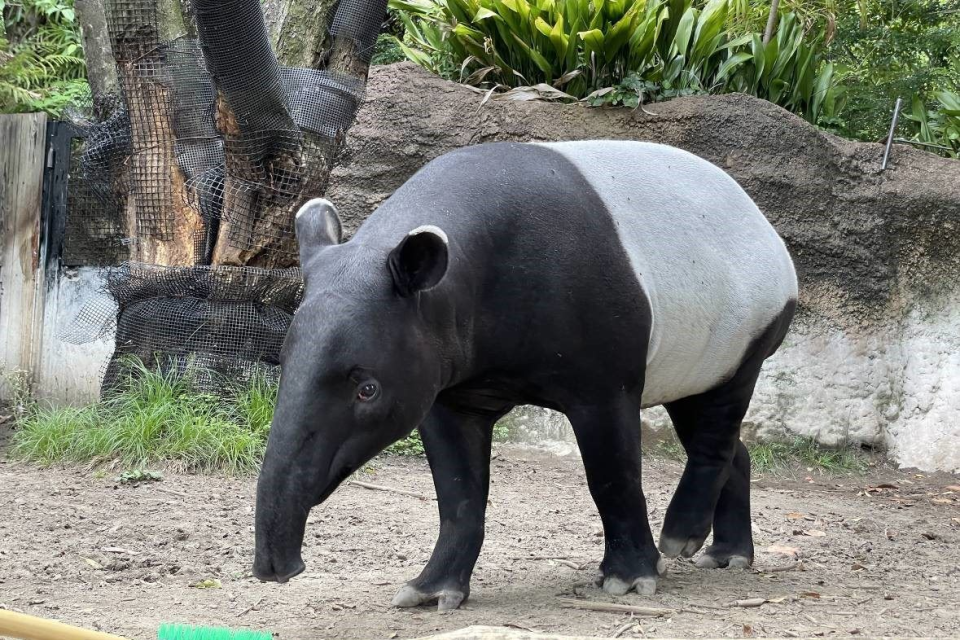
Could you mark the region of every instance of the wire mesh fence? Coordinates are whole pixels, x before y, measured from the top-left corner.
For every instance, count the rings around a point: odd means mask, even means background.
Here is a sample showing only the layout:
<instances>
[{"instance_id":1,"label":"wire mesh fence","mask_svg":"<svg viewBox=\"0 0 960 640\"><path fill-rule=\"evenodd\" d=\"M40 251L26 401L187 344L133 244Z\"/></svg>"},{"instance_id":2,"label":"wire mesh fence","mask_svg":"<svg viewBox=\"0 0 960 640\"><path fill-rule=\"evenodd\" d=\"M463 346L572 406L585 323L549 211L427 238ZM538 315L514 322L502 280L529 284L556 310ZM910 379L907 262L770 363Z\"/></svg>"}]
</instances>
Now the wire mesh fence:
<instances>
[{"instance_id":1,"label":"wire mesh fence","mask_svg":"<svg viewBox=\"0 0 960 640\"><path fill-rule=\"evenodd\" d=\"M259 0L191 0L185 26L158 10L166 5L155 0L105 0L107 24L121 88L120 102L105 121L77 123L85 136L71 158L63 262L68 265L108 267L103 299L91 302L63 338L75 343L114 334L115 354L104 371L104 389L116 382L118 361L131 354L157 367L202 367L221 374L244 376L253 365L275 367L289 320L299 301L300 286L293 217L300 204L323 193L333 163L362 98L365 79L328 70L281 67L270 48ZM368 61L386 11L386 0L342 0L337 6L329 34L353 41L358 58Z\"/></svg>"}]
</instances>

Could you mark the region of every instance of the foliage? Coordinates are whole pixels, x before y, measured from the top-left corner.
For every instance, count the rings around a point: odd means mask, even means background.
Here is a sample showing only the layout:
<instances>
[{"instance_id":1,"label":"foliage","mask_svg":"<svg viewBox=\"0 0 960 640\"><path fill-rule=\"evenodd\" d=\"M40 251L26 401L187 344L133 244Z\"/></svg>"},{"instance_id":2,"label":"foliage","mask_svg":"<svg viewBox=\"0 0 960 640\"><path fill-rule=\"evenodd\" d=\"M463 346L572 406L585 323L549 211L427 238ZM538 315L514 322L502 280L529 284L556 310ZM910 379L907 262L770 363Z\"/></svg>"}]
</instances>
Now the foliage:
<instances>
[{"instance_id":1,"label":"foliage","mask_svg":"<svg viewBox=\"0 0 960 640\"><path fill-rule=\"evenodd\" d=\"M939 104L935 109L928 109L927 105L917 96L913 97L910 113L904 114L907 119L916 123L917 129L914 139L927 144L937 146L927 148L940 148L945 154L955 158L960 157L960 95L947 91L941 91L934 94Z\"/></svg>"},{"instance_id":2,"label":"foliage","mask_svg":"<svg viewBox=\"0 0 960 640\"><path fill-rule=\"evenodd\" d=\"M815 469L836 473L864 473L868 466L868 458L860 449L851 446L829 447L821 445L811 438L797 437L791 440L747 444L751 459L751 468L754 473L764 473L773 471L794 469L798 467ZM646 453L681 462L686 462L686 452L673 434L665 434L651 446L645 445Z\"/></svg>"},{"instance_id":3,"label":"foliage","mask_svg":"<svg viewBox=\"0 0 960 640\"><path fill-rule=\"evenodd\" d=\"M34 404L18 422L12 452L14 456L47 464L60 461L77 462L119 460L127 466L142 467L153 461L171 461L189 470L243 472L255 469L262 458L276 398L276 386L256 374L247 384L232 388L225 399L195 391L191 375L181 376L149 370L137 361L130 361L121 387L100 402L79 408L49 408Z\"/></svg>"},{"instance_id":4,"label":"foliage","mask_svg":"<svg viewBox=\"0 0 960 640\"><path fill-rule=\"evenodd\" d=\"M385 452L397 455L408 456L424 456L425 452L419 431L415 430L410 435L387 448ZM508 440L510 436L509 422L505 419L495 424L493 432L493 442L503 442Z\"/></svg>"},{"instance_id":5,"label":"foliage","mask_svg":"<svg viewBox=\"0 0 960 640\"><path fill-rule=\"evenodd\" d=\"M837 132L848 137L867 140L879 140L885 137L895 101L900 96L910 112L915 96L929 108L938 106L937 92L956 91L960 84L960 2L956 0L901 0L894 2L879 0L842 0L838 19L836 40L832 49L833 61L842 72L843 84L848 100L842 118L833 124ZM901 121L908 137L919 136L920 123L906 119Z\"/></svg>"},{"instance_id":6,"label":"foliage","mask_svg":"<svg viewBox=\"0 0 960 640\"><path fill-rule=\"evenodd\" d=\"M691 93L740 91L763 97L816 121L822 112L831 116L839 109L833 65L822 61L826 36L808 33L794 12L781 17L775 39L764 45L758 32L735 35L727 27L731 9L743 0L390 0L405 25L404 39L397 44L409 59L448 78L455 69L464 82L512 87L545 83L578 98L588 98L592 104L630 104Z\"/></svg>"},{"instance_id":7,"label":"foliage","mask_svg":"<svg viewBox=\"0 0 960 640\"><path fill-rule=\"evenodd\" d=\"M80 34L73 8L73 0L0 0L0 11L3 17L4 33L0 35L0 112L44 111L57 116L66 106L89 100L89 89L85 81L85 62L82 55Z\"/></svg>"}]
</instances>

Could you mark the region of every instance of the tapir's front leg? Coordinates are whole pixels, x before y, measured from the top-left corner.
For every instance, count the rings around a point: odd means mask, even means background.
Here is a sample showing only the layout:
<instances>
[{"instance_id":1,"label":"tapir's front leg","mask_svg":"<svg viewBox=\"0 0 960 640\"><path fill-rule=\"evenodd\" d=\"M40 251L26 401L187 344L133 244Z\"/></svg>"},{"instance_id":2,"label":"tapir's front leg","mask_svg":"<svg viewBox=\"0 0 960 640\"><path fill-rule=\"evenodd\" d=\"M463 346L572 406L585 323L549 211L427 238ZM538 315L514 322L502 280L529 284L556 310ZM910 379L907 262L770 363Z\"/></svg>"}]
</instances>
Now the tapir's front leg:
<instances>
[{"instance_id":1,"label":"tapir's front leg","mask_svg":"<svg viewBox=\"0 0 960 640\"><path fill-rule=\"evenodd\" d=\"M654 543L648 520L646 501L641 488L640 403L639 392L636 397L622 396L597 403L573 408L567 412L581 452L589 487L602 521L605 539L605 554L601 564L602 588L607 592L619 596L633 589L642 595L652 595L655 591L658 577L665 572L665 565Z\"/></svg>"},{"instance_id":2,"label":"tapir's front leg","mask_svg":"<svg viewBox=\"0 0 960 640\"><path fill-rule=\"evenodd\" d=\"M438 610L455 609L469 596L470 579L484 539L484 523L489 484L489 468L493 426L503 413L477 415L457 412L437 403L419 429L431 469L438 498L440 521L440 532L432 556L420 575L402 588L393 599L394 606L409 607L438 602Z\"/></svg>"}]
</instances>

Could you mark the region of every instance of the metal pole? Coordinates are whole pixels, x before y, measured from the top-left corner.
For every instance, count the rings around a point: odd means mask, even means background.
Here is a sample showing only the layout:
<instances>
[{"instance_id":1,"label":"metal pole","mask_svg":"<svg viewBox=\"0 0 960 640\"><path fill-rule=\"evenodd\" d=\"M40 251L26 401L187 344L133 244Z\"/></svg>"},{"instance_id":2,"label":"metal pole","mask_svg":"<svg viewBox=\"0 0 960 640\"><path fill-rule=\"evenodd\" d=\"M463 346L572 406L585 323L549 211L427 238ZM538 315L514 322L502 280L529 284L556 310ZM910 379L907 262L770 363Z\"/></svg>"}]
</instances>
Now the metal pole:
<instances>
[{"instance_id":1,"label":"metal pole","mask_svg":"<svg viewBox=\"0 0 960 640\"><path fill-rule=\"evenodd\" d=\"M882 162L881 171L885 171L887 164L897 124L901 103L901 99L899 96L896 101L890 128Z\"/></svg>"}]
</instances>

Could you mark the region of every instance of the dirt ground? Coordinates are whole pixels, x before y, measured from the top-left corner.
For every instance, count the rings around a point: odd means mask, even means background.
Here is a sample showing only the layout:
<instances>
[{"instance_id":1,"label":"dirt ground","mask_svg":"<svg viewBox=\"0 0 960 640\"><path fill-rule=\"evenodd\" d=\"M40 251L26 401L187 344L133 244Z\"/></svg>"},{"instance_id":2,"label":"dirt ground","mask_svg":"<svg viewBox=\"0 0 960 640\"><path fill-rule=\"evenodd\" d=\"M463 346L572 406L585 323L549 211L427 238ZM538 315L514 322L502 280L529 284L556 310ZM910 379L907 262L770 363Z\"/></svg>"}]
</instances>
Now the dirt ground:
<instances>
[{"instance_id":1,"label":"dirt ground","mask_svg":"<svg viewBox=\"0 0 960 640\"><path fill-rule=\"evenodd\" d=\"M153 639L161 621L270 630L279 638L408 638L475 625L511 626L554 633L631 637L851 636L955 636L960 628L960 492L957 476L908 473L878 466L866 475L839 476L806 470L758 478L754 483L754 518L758 555L755 570L698 570L688 561L672 562L656 596L611 598L591 584L604 548L599 525L578 458L501 445L496 452L486 543L474 576L472 597L461 610L441 615L431 609L396 610L389 601L402 582L415 576L430 555L438 522L427 463L416 459L380 458L362 481L424 495L423 497L346 485L310 517L304 553L308 571L286 585L262 584L251 577L255 478L208 477L165 472L163 482L130 486L113 483L119 469L105 473L82 468L41 469L0 460L0 606L139 639ZM677 462L647 457L644 478L655 533L682 468ZM673 614L655 618L591 611L561 607L561 597L591 602L620 602L675 610ZM743 608L733 602L758 598L769 600L760 607ZM223 587L202 589L190 585L217 578Z\"/></svg>"}]
</instances>

